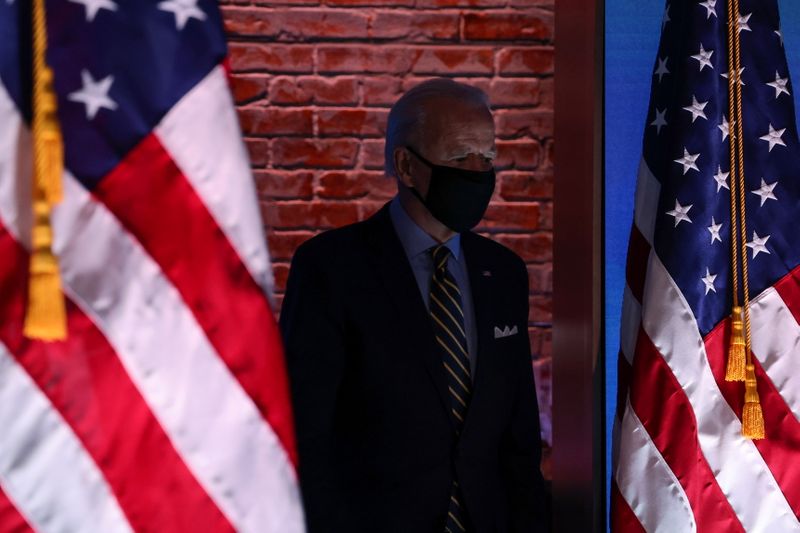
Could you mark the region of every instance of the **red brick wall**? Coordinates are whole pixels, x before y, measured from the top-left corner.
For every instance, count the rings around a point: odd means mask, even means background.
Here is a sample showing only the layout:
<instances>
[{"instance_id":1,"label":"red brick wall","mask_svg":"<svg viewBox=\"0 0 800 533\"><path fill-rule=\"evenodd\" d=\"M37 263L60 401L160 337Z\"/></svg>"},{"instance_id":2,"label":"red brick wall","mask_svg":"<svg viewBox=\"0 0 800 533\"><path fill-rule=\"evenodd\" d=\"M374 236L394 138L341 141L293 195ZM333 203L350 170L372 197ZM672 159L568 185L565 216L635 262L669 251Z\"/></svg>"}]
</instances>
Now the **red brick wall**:
<instances>
[{"instance_id":1,"label":"red brick wall","mask_svg":"<svg viewBox=\"0 0 800 533\"><path fill-rule=\"evenodd\" d=\"M383 176L383 139L389 107L407 88L431 76L448 76L484 88L493 103L498 137L498 188L480 230L513 249L527 262L531 281L530 327L532 350L537 360L543 410L548 411L552 280L553 86L553 0L222 0L229 41L235 95L260 194L280 300L293 250L318 231L354 222L370 215L395 193L395 182Z\"/></svg>"}]
</instances>

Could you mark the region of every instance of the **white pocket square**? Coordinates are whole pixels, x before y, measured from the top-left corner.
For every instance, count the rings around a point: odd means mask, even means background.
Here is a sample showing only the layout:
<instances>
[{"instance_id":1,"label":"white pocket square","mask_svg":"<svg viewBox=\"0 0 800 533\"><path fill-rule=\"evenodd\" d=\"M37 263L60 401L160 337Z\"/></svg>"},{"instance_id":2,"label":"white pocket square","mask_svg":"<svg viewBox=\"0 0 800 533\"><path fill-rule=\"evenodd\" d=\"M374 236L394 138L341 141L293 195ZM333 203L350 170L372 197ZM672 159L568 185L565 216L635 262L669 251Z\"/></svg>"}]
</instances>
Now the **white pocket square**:
<instances>
[{"instance_id":1,"label":"white pocket square","mask_svg":"<svg viewBox=\"0 0 800 533\"><path fill-rule=\"evenodd\" d=\"M496 326L494 328L494 337L495 339L507 337L512 336L518 334L518 328L515 324L512 328L506 325L503 330Z\"/></svg>"}]
</instances>

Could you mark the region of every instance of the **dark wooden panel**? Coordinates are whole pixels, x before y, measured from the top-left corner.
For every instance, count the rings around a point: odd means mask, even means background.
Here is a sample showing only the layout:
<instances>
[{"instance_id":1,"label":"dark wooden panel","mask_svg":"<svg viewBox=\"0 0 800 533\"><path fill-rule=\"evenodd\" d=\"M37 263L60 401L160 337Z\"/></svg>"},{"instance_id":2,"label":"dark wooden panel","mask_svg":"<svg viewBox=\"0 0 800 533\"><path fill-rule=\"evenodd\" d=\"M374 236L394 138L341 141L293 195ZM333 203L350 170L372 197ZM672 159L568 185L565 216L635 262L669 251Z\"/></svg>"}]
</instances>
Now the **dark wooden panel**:
<instances>
[{"instance_id":1,"label":"dark wooden panel","mask_svg":"<svg viewBox=\"0 0 800 533\"><path fill-rule=\"evenodd\" d=\"M556 4L555 115L554 256L553 403L554 442L553 457L554 531L575 532L603 531L604 525L604 445L603 370L601 350L602 232L603 8L603 0L558 0Z\"/></svg>"}]
</instances>

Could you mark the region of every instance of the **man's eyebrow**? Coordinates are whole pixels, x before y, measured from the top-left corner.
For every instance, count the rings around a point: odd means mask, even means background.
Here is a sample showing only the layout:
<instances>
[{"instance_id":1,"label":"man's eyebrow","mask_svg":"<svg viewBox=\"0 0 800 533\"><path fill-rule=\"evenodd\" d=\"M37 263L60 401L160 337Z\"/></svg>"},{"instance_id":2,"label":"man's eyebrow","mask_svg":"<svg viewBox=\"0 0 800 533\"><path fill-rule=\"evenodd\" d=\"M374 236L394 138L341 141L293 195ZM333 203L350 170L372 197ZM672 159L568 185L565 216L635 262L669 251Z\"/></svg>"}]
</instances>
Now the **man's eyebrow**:
<instances>
[{"instance_id":1,"label":"man's eyebrow","mask_svg":"<svg viewBox=\"0 0 800 533\"><path fill-rule=\"evenodd\" d=\"M466 156L473 153L477 153L471 148L467 147L457 147L451 151L447 158L448 160L455 159ZM485 157L494 159L497 155L497 151L495 147L491 149L477 152L481 155Z\"/></svg>"}]
</instances>

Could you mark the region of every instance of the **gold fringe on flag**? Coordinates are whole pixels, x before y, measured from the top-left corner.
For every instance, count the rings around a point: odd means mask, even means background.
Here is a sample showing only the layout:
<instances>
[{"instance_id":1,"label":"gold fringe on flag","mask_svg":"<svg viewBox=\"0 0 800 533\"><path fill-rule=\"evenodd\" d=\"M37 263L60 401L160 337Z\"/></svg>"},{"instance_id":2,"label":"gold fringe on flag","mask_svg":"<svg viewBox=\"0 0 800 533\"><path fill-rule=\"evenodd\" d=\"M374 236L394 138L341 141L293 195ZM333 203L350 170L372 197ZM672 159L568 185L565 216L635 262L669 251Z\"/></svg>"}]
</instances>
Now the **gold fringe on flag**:
<instances>
[{"instance_id":1,"label":"gold fringe on flag","mask_svg":"<svg viewBox=\"0 0 800 533\"><path fill-rule=\"evenodd\" d=\"M45 56L47 44L44 0L33 0L33 120L32 126L34 157L33 188L33 220L28 301L23 332L27 337L52 341L65 339L67 335L65 304L57 258L52 251L53 236L50 218L52 206L62 199L63 147L60 129L56 114L57 102L53 86L53 73L46 63Z\"/></svg>"}]
</instances>

